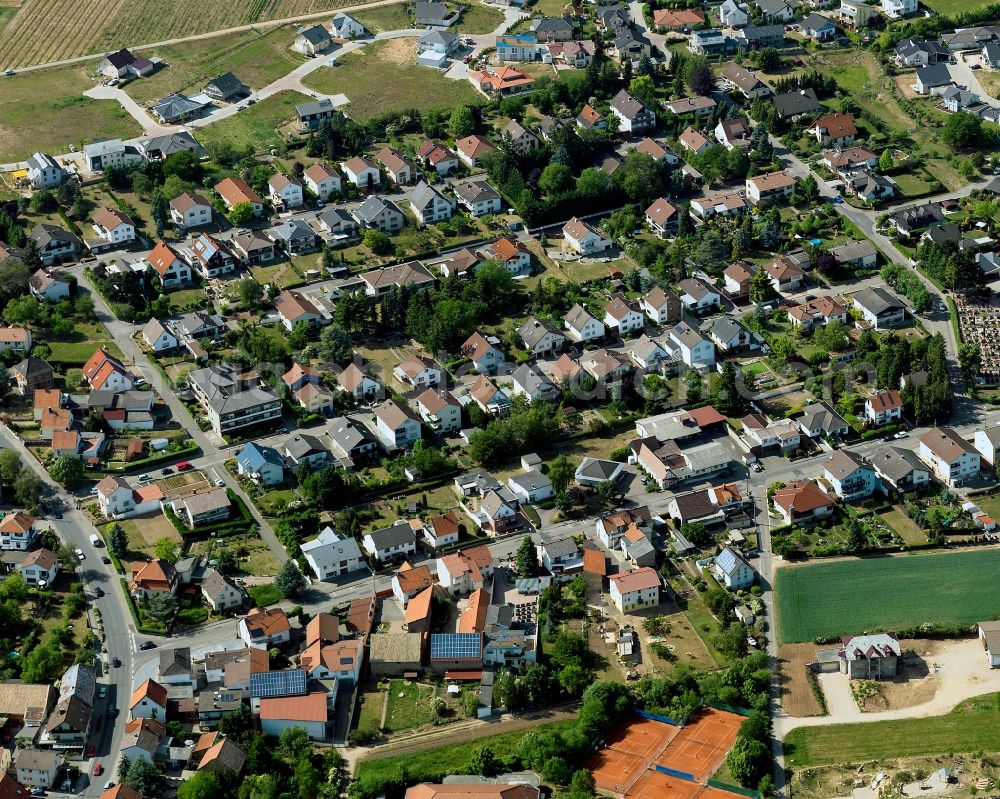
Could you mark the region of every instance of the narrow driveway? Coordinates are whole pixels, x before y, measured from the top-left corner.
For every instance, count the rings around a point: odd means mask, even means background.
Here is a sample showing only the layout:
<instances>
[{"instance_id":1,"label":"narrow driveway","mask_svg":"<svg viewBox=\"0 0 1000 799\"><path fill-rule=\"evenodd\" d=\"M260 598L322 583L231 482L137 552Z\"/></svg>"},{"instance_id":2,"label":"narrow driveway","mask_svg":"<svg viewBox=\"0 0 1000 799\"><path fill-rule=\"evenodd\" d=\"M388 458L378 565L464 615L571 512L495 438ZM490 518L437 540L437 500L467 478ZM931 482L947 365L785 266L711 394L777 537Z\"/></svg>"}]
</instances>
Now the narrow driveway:
<instances>
[{"instance_id":1,"label":"narrow driveway","mask_svg":"<svg viewBox=\"0 0 1000 799\"><path fill-rule=\"evenodd\" d=\"M146 136L158 136L168 134L177 130L178 126L161 124L156 121L145 108L138 103L123 89L116 86L98 85L83 92L84 96L94 99L103 100L111 100L119 103L125 111L135 119L143 129Z\"/></svg>"},{"instance_id":2,"label":"narrow driveway","mask_svg":"<svg viewBox=\"0 0 1000 799\"><path fill-rule=\"evenodd\" d=\"M978 95L982 102L994 108L1000 108L1000 101L993 97L983 88L978 79L977 70L970 69L973 64L981 65L982 57L979 51L969 53L958 53L955 64L950 64L948 68L951 75L957 84L965 85L969 91Z\"/></svg>"}]
</instances>

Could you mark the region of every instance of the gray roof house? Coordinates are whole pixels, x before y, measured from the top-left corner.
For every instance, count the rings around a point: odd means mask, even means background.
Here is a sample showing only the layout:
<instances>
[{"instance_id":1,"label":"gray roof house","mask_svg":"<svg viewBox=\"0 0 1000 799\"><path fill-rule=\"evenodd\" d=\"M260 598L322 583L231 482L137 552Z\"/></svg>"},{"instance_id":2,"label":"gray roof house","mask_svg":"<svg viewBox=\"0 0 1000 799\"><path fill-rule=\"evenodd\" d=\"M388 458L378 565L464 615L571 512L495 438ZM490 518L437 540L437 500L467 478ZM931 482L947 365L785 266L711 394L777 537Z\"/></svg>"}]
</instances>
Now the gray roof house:
<instances>
[{"instance_id":1,"label":"gray roof house","mask_svg":"<svg viewBox=\"0 0 1000 799\"><path fill-rule=\"evenodd\" d=\"M802 90L788 92L776 95L772 101L779 119L790 119L800 116L817 114L822 110L817 97L812 87Z\"/></svg>"},{"instance_id":2,"label":"gray roof house","mask_svg":"<svg viewBox=\"0 0 1000 799\"><path fill-rule=\"evenodd\" d=\"M824 402L816 402L805 407L802 417L798 420L800 430L806 435L813 438L821 436L825 437L840 438L845 437L850 432L850 425L843 417Z\"/></svg>"},{"instance_id":3,"label":"gray roof house","mask_svg":"<svg viewBox=\"0 0 1000 799\"><path fill-rule=\"evenodd\" d=\"M616 461L599 459L588 456L585 456L576 470L574 477L580 485L592 487L608 481L614 481L619 478L624 468L624 464Z\"/></svg>"},{"instance_id":4,"label":"gray roof house","mask_svg":"<svg viewBox=\"0 0 1000 799\"><path fill-rule=\"evenodd\" d=\"M398 556L404 556L415 551L416 533L406 520L398 520L390 526L366 533L361 540L365 550L372 556L381 561L385 561Z\"/></svg>"},{"instance_id":5,"label":"gray roof house","mask_svg":"<svg viewBox=\"0 0 1000 799\"><path fill-rule=\"evenodd\" d=\"M894 446L887 446L879 449L869 457L877 475L899 492L911 491L927 486L930 479L930 470L920 459L914 451Z\"/></svg>"},{"instance_id":6,"label":"gray roof house","mask_svg":"<svg viewBox=\"0 0 1000 799\"><path fill-rule=\"evenodd\" d=\"M214 99L224 101L228 101L232 99L249 93L249 88L244 84L231 72L227 72L214 78L206 85L204 90L206 94Z\"/></svg>"},{"instance_id":7,"label":"gray roof house","mask_svg":"<svg viewBox=\"0 0 1000 799\"><path fill-rule=\"evenodd\" d=\"M438 0L418 0L415 4L415 22L416 26L447 27L457 19L457 15L450 11L445 3Z\"/></svg>"}]
</instances>

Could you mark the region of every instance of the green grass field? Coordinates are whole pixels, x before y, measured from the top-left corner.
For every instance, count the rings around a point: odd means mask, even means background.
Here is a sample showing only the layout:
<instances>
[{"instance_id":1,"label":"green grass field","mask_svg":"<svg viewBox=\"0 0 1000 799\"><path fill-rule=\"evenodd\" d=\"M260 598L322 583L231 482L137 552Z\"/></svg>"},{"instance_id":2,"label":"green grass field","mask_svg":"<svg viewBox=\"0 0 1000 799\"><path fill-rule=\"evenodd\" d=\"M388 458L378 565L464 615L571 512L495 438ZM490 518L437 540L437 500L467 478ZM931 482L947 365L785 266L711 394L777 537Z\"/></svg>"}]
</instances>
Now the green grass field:
<instances>
[{"instance_id":1,"label":"green grass field","mask_svg":"<svg viewBox=\"0 0 1000 799\"><path fill-rule=\"evenodd\" d=\"M392 30L399 30L413 27L413 16L408 13L405 6L401 3L392 5L373 8L351 14L371 32L376 33Z\"/></svg>"},{"instance_id":2,"label":"green grass field","mask_svg":"<svg viewBox=\"0 0 1000 799\"><path fill-rule=\"evenodd\" d=\"M230 70L245 84L256 91L274 80L285 75L306 60L305 56L295 53L289 46L294 37L293 29L285 27L271 30L266 33L246 32L183 43L158 49L156 53L166 65L151 76L133 81L127 86L128 93L135 99L141 101L156 99L171 92L200 91L210 79Z\"/></svg>"},{"instance_id":3,"label":"green grass field","mask_svg":"<svg viewBox=\"0 0 1000 799\"><path fill-rule=\"evenodd\" d=\"M228 142L234 147L243 148L251 144L260 153L281 142L281 135L277 129L295 118L295 105L310 100L307 96L295 91L283 91L257 103L235 115L195 131L198 140L205 145L215 142Z\"/></svg>"},{"instance_id":4,"label":"green grass field","mask_svg":"<svg viewBox=\"0 0 1000 799\"><path fill-rule=\"evenodd\" d=\"M843 53L834 53L828 56L829 67L824 64L817 65L820 71L830 73L843 89L845 94L855 100L861 108L869 111L895 129L905 131L915 126L914 122L897 102L889 90L889 79L884 70L871 53L855 50L851 50Z\"/></svg>"},{"instance_id":5,"label":"green grass field","mask_svg":"<svg viewBox=\"0 0 1000 799\"><path fill-rule=\"evenodd\" d=\"M1000 752L1000 726L997 722L1000 694L988 694L962 703L951 712L943 716L864 723L799 728L790 732L784 739L784 748L788 766L795 768L833 764L844 764L950 753Z\"/></svg>"},{"instance_id":6,"label":"green grass field","mask_svg":"<svg viewBox=\"0 0 1000 799\"><path fill-rule=\"evenodd\" d=\"M926 194L930 192L930 186L923 176L923 173L917 174L908 173L906 174L893 175L892 178L898 186L901 193L904 197L918 197Z\"/></svg>"},{"instance_id":7,"label":"green grass field","mask_svg":"<svg viewBox=\"0 0 1000 799\"><path fill-rule=\"evenodd\" d=\"M410 54L403 58L403 49L415 47L412 39L398 39L366 46L339 59L339 66L318 69L302 81L307 87L326 94L345 93L351 102L344 110L350 117L361 123L381 114L415 109L420 111L439 108L451 108L459 104L480 103L482 99L467 81L457 81L446 79L440 71L416 66Z\"/></svg>"},{"instance_id":8,"label":"green grass field","mask_svg":"<svg viewBox=\"0 0 1000 799\"><path fill-rule=\"evenodd\" d=\"M426 775L432 774L437 775L461 773L470 759L474 750L481 746L489 746L500 759L513 753L524 735L524 729L445 746L440 746L431 750L394 757L389 757L360 761L357 765L357 777L362 778L368 776L389 776L397 772L401 766L405 766L409 774ZM574 718L536 726L532 731L563 730L577 723Z\"/></svg>"},{"instance_id":9,"label":"green grass field","mask_svg":"<svg viewBox=\"0 0 1000 799\"><path fill-rule=\"evenodd\" d=\"M924 0L923 4L936 13L953 17L966 12L975 11L984 8L990 4L993 0Z\"/></svg>"},{"instance_id":10,"label":"green grass field","mask_svg":"<svg viewBox=\"0 0 1000 799\"><path fill-rule=\"evenodd\" d=\"M3 78L0 93L0 162L22 160L38 150L54 153L68 152L71 144L81 149L84 144L102 138L129 138L142 134L142 129L116 102L109 100L94 100L83 96L82 92L94 85L85 64L21 74Z\"/></svg>"},{"instance_id":11,"label":"green grass field","mask_svg":"<svg viewBox=\"0 0 1000 799\"><path fill-rule=\"evenodd\" d=\"M386 717L386 728L392 733L431 723L437 718L433 708L433 701L438 692L434 686L402 680L392 680L390 684L388 706Z\"/></svg>"},{"instance_id":12,"label":"green grass field","mask_svg":"<svg viewBox=\"0 0 1000 799\"><path fill-rule=\"evenodd\" d=\"M779 638L783 643L806 642L820 637L856 633L867 630L914 626L924 622L971 624L1000 613L1000 597L995 590L996 575L1000 565L1000 550L987 550L860 560L848 560L783 568L777 570L775 590L778 601Z\"/></svg>"},{"instance_id":13,"label":"green grass field","mask_svg":"<svg viewBox=\"0 0 1000 799\"><path fill-rule=\"evenodd\" d=\"M496 9L479 4L472 4L462 15L458 27L463 34L484 34L492 32L503 20L503 14Z\"/></svg>"},{"instance_id":14,"label":"green grass field","mask_svg":"<svg viewBox=\"0 0 1000 799\"><path fill-rule=\"evenodd\" d=\"M920 527L904 513L897 508L877 514L896 531L906 544L911 545L925 544L928 538Z\"/></svg>"}]
</instances>

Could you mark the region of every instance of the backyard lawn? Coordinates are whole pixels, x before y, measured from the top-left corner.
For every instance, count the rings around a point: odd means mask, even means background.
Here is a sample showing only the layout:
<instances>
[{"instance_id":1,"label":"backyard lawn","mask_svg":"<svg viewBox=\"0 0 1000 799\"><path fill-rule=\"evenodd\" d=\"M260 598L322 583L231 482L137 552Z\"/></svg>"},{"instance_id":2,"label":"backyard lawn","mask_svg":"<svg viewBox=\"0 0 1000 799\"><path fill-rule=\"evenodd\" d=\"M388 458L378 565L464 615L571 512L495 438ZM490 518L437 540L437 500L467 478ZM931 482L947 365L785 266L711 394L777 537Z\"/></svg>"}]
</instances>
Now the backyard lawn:
<instances>
[{"instance_id":1,"label":"backyard lawn","mask_svg":"<svg viewBox=\"0 0 1000 799\"><path fill-rule=\"evenodd\" d=\"M854 49L841 53L834 53L828 56L829 67L820 64L819 69L830 73L844 90L844 94L852 98L862 108L870 112L894 129L905 131L915 126L914 120L898 105L889 88L890 80L870 52Z\"/></svg>"},{"instance_id":2,"label":"backyard lawn","mask_svg":"<svg viewBox=\"0 0 1000 799\"><path fill-rule=\"evenodd\" d=\"M921 528L903 512L897 508L893 508L878 514L889 526L895 530L907 545L918 545L927 543L927 537Z\"/></svg>"},{"instance_id":3,"label":"backyard lawn","mask_svg":"<svg viewBox=\"0 0 1000 799\"><path fill-rule=\"evenodd\" d=\"M141 135L142 129L117 103L110 100L94 100L83 96L82 92L94 85L86 64L21 74L3 78L3 90L0 94L0 150L4 161L22 160L38 150L55 153L68 152L71 144L80 150L85 143L104 138L128 138Z\"/></svg>"},{"instance_id":4,"label":"backyard lawn","mask_svg":"<svg viewBox=\"0 0 1000 799\"><path fill-rule=\"evenodd\" d=\"M75 332L64 340L50 340L46 342L51 350L51 356L47 359L50 363L74 366L82 366L94 353L96 349L103 346L113 355L119 358L123 357L121 350L116 343L110 340L104 328L97 324L76 323Z\"/></svg>"},{"instance_id":5,"label":"backyard lawn","mask_svg":"<svg viewBox=\"0 0 1000 799\"><path fill-rule=\"evenodd\" d=\"M961 703L952 712L942 716L852 724L797 728L789 733L784 742L785 754L791 767L801 767L864 762L949 753L986 752L1000 751L1000 724L996 723L999 694L988 694Z\"/></svg>"},{"instance_id":6,"label":"backyard lawn","mask_svg":"<svg viewBox=\"0 0 1000 799\"><path fill-rule=\"evenodd\" d=\"M439 693L436 686L403 680L391 680L385 727L389 732L396 732L432 723L437 717L432 704Z\"/></svg>"},{"instance_id":7,"label":"backyard lawn","mask_svg":"<svg viewBox=\"0 0 1000 799\"><path fill-rule=\"evenodd\" d=\"M386 31L406 29L412 27L414 23L413 16L408 13L404 4L400 3L364 10L351 14L372 33L378 33Z\"/></svg>"},{"instance_id":8,"label":"backyard lawn","mask_svg":"<svg viewBox=\"0 0 1000 799\"><path fill-rule=\"evenodd\" d=\"M128 537L129 551L124 560L135 559L146 556L155 558L155 543L162 538L167 538L179 546L182 542L181 537L165 515L159 513L152 516L126 519L122 519L117 522L125 531ZM105 539L112 525L108 523L102 530Z\"/></svg>"},{"instance_id":9,"label":"backyard lawn","mask_svg":"<svg viewBox=\"0 0 1000 799\"><path fill-rule=\"evenodd\" d=\"M472 35L489 33L496 29L503 21L504 17L503 13L496 9L482 4L471 4L462 14L458 26L462 33Z\"/></svg>"},{"instance_id":10,"label":"backyard lawn","mask_svg":"<svg viewBox=\"0 0 1000 799\"><path fill-rule=\"evenodd\" d=\"M359 692L359 707L354 722L355 729L368 731L380 729L382 711L385 699L385 692L380 690Z\"/></svg>"},{"instance_id":11,"label":"backyard lawn","mask_svg":"<svg viewBox=\"0 0 1000 799\"><path fill-rule=\"evenodd\" d=\"M995 576L1000 565L1000 550L975 551L848 560L778 568L775 580L775 594L778 599L778 625L782 643L806 642L817 638L855 633L860 631L917 626L922 623L971 624L1000 613L1000 599L995 590Z\"/></svg>"},{"instance_id":12,"label":"backyard lawn","mask_svg":"<svg viewBox=\"0 0 1000 799\"><path fill-rule=\"evenodd\" d=\"M467 81L450 80L437 70L415 67L413 61L415 54L415 39L403 38L366 46L338 59L339 66L318 69L302 81L307 87L326 94L345 93L351 102L346 111L361 124L378 115L413 109L419 111L440 108L451 108L460 104L478 104L482 99Z\"/></svg>"},{"instance_id":13,"label":"backyard lawn","mask_svg":"<svg viewBox=\"0 0 1000 799\"><path fill-rule=\"evenodd\" d=\"M295 118L295 105L310 100L307 96L295 91L282 91L257 103L253 106L213 124L197 129L197 138L204 145L216 143L228 143L235 148L255 147L259 152L279 144L282 138L277 129Z\"/></svg>"}]
</instances>

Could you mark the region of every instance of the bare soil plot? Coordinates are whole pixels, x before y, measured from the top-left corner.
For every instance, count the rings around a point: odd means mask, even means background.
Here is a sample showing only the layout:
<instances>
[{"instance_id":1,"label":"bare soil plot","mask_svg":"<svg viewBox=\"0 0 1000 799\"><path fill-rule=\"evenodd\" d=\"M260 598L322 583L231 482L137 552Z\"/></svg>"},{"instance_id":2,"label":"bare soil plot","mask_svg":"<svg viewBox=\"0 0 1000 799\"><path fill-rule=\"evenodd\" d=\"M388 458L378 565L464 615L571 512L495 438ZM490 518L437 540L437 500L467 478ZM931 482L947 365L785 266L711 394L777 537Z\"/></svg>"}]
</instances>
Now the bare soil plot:
<instances>
[{"instance_id":1,"label":"bare soil plot","mask_svg":"<svg viewBox=\"0 0 1000 799\"><path fill-rule=\"evenodd\" d=\"M789 716L794 717L819 716L825 714L813 691L811 682L808 676L809 664L815 660L816 645L811 643L781 645L779 651L780 685L782 707Z\"/></svg>"}]
</instances>

